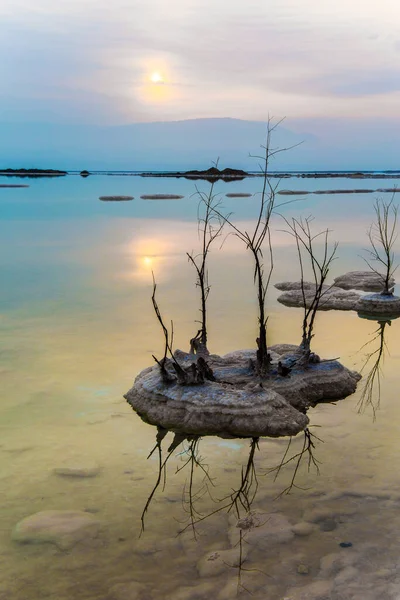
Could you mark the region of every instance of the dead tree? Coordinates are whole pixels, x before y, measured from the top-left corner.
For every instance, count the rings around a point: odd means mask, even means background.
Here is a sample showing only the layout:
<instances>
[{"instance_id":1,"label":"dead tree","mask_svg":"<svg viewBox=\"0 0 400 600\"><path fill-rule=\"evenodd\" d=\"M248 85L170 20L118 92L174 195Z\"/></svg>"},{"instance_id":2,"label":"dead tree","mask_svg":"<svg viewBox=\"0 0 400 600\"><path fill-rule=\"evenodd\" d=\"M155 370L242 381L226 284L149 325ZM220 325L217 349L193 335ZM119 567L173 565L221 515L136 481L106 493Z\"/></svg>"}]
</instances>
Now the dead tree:
<instances>
[{"instance_id":1,"label":"dead tree","mask_svg":"<svg viewBox=\"0 0 400 600\"><path fill-rule=\"evenodd\" d=\"M394 263L395 259L393 247L397 239L397 228L398 206L394 204L394 193L391 200L386 202L382 199L377 199L374 204L374 208L376 217L376 222L371 225L368 231L368 238L372 247L367 251L369 255L369 260L364 258L370 269L382 279L382 295L389 296L393 294L393 290L390 286L390 281L397 268ZM379 263L385 269L382 275L370 262Z\"/></svg>"},{"instance_id":2,"label":"dead tree","mask_svg":"<svg viewBox=\"0 0 400 600\"><path fill-rule=\"evenodd\" d=\"M253 231L249 233L233 224L229 216L225 216L216 209L214 209L215 214L231 226L235 235L242 241L250 252L254 262L254 282L257 290L258 312L258 321L257 354L256 369L258 374L263 378L268 373L271 360L267 344L267 327L266 296L274 266L270 227L270 222L274 209L288 202L283 203L277 206L275 203L277 190L280 183L280 179L273 185L269 174L270 162L278 154L294 147L286 148L272 148L272 135L282 120L275 123L269 118L267 124L266 142L261 147L264 153L259 156L251 156L261 161L259 165L263 179L263 183L259 208L255 226ZM265 241L267 246L268 260L267 267L263 251Z\"/></svg>"},{"instance_id":3,"label":"dead tree","mask_svg":"<svg viewBox=\"0 0 400 600\"><path fill-rule=\"evenodd\" d=\"M215 212L220 203L214 193L214 183L212 183L208 194L198 190L197 193L200 198L198 209L198 229L201 242L201 251L197 254L191 253L187 253L189 262L194 266L196 273L196 286L200 289L201 299L201 304L200 311L201 315L200 328L195 337L191 339L191 352L208 355L207 343L208 339L207 332L207 301L210 290L208 275L207 260L211 245L220 235L225 223Z\"/></svg>"},{"instance_id":4,"label":"dead tree","mask_svg":"<svg viewBox=\"0 0 400 600\"><path fill-rule=\"evenodd\" d=\"M165 342L164 345L164 357L159 361L153 354L153 359L156 361L160 368L162 378L165 383L169 383L176 380L176 379L167 368L168 361L167 354L169 353L172 360L172 365L178 378L185 378L185 372L176 360L172 349L173 339L173 323L171 320L171 335L164 323L156 298L156 294L157 286L153 272L152 271L153 284L152 303L157 318L162 328Z\"/></svg>"},{"instance_id":5,"label":"dead tree","mask_svg":"<svg viewBox=\"0 0 400 600\"><path fill-rule=\"evenodd\" d=\"M327 229L314 235L311 230L311 223L314 218L310 216L305 219L297 219L293 218L289 220L282 216L288 228L286 232L290 234L295 240L299 264L300 268L302 301L303 305L304 313L302 325L302 338L301 347L304 351L306 360L309 360L311 352L311 341L313 337L313 333L316 315L324 295L328 289L325 284L331 264L334 259L339 244L335 241L331 247L329 247L329 230ZM305 262L308 262L311 268L314 287L312 294L306 293L304 278ZM317 255L316 242L322 241L322 249L321 256Z\"/></svg>"}]
</instances>

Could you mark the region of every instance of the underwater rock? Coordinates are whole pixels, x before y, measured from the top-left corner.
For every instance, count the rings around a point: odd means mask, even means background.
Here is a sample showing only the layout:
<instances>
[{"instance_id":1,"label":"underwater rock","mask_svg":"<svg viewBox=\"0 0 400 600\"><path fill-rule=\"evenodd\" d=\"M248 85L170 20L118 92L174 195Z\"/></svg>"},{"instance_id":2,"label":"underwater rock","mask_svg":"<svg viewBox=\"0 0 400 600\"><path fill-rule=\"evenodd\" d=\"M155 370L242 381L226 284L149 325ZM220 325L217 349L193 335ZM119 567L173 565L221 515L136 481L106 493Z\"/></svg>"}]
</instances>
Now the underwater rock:
<instances>
[{"instance_id":1,"label":"underwater rock","mask_svg":"<svg viewBox=\"0 0 400 600\"><path fill-rule=\"evenodd\" d=\"M320 573L319 573L321 577L330 577L336 575L340 571L345 568L352 566L357 562L359 558L359 554L353 550L346 552L337 552L328 554L322 557L320 561Z\"/></svg>"},{"instance_id":2,"label":"underwater rock","mask_svg":"<svg viewBox=\"0 0 400 600\"><path fill-rule=\"evenodd\" d=\"M217 594L217 589L219 589L219 584L216 590L216 584L213 582L203 582L203 581L194 586L183 586L176 589L171 596L174 600L204 600L210 598L216 598Z\"/></svg>"},{"instance_id":3,"label":"underwater rock","mask_svg":"<svg viewBox=\"0 0 400 600\"><path fill-rule=\"evenodd\" d=\"M80 478L89 478L94 477L98 475L100 471L100 467L98 464L94 463L79 464L79 462L74 462L72 463L68 463L59 467L55 468L53 471L54 474L61 477Z\"/></svg>"},{"instance_id":4,"label":"underwater rock","mask_svg":"<svg viewBox=\"0 0 400 600\"><path fill-rule=\"evenodd\" d=\"M310 570L310 568L309 566L302 563L300 563L297 568L297 573L302 575L306 575L309 574Z\"/></svg>"},{"instance_id":5,"label":"underwater rock","mask_svg":"<svg viewBox=\"0 0 400 600\"><path fill-rule=\"evenodd\" d=\"M400 314L400 297L393 295L377 294L369 294L360 298L355 309L361 316L365 315L376 316L376 317L397 318Z\"/></svg>"},{"instance_id":6,"label":"underwater rock","mask_svg":"<svg viewBox=\"0 0 400 600\"><path fill-rule=\"evenodd\" d=\"M313 582L308 585L301 587L291 588L285 592L285 599L292 600L327 600L331 597L331 593L333 586L333 582L326 580L318 580Z\"/></svg>"},{"instance_id":7,"label":"underwater rock","mask_svg":"<svg viewBox=\"0 0 400 600\"><path fill-rule=\"evenodd\" d=\"M383 290L384 282L384 276L372 271L351 271L353 272L348 272L334 279L334 286L347 290L356 289L368 292L380 292ZM389 287L393 287L395 283L393 276L389 282Z\"/></svg>"},{"instance_id":8,"label":"underwater rock","mask_svg":"<svg viewBox=\"0 0 400 600\"><path fill-rule=\"evenodd\" d=\"M246 546L250 549L257 548L263 550L268 551L272 545L286 543L292 540L294 536L292 525L283 513L269 513L255 510L249 512L246 516L238 520L229 530L228 534L231 545L233 548L237 547L240 537L240 530L246 542Z\"/></svg>"},{"instance_id":9,"label":"underwater rock","mask_svg":"<svg viewBox=\"0 0 400 600\"><path fill-rule=\"evenodd\" d=\"M240 562L240 558L244 561L248 552L248 547L242 548L242 555L240 556L240 550L238 547L234 548L209 552L197 562L197 569L200 577L209 577L218 575L224 572L230 567L238 567Z\"/></svg>"},{"instance_id":10,"label":"underwater rock","mask_svg":"<svg viewBox=\"0 0 400 600\"><path fill-rule=\"evenodd\" d=\"M335 286L323 286L323 293L319 305L319 310L357 310L356 306L361 297L358 293L344 290ZM282 282L284 283L274 285L281 290L283 285L288 290L278 297L278 302L290 307L302 307L305 298L306 308L310 307L314 300L315 296L315 284L308 282L304 282L304 298L301 286L301 282Z\"/></svg>"},{"instance_id":11,"label":"underwater rock","mask_svg":"<svg viewBox=\"0 0 400 600\"><path fill-rule=\"evenodd\" d=\"M81 540L95 538L99 531L100 525L99 521L86 512L81 511L63 510L49 510L39 512L25 518L18 523L15 527L12 534L12 539L17 542L34 544L47 543L55 544L59 548L63 550L69 549Z\"/></svg>"},{"instance_id":12,"label":"underwater rock","mask_svg":"<svg viewBox=\"0 0 400 600\"><path fill-rule=\"evenodd\" d=\"M132 581L128 582L124 582L118 583L112 586L109 591L109 600L151 600L152 598L145 585L136 581Z\"/></svg>"},{"instance_id":13,"label":"underwater rock","mask_svg":"<svg viewBox=\"0 0 400 600\"><path fill-rule=\"evenodd\" d=\"M292 527L292 529L293 533L297 536L302 536L302 537L310 535L315 529L314 525L311 523L303 521L298 523Z\"/></svg>"},{"instance_id":14,"label":"underwater rock","mask_svg":"<svg viewBox=\"0 0 400 600\"><path fill-rule=\"evenodd\" d=\"M333 531L337 528L337 524L335 520L333 519L327 518L329 519L323 520L320 523L320 530L325 532L329 532Z\"/></svg>"},{"instance_id":15,"label":"underwater rock","mask_svg":"<svg viewBox=\"0 0 400 600\"><path fill-rule=\"evenodd\" d=\"M222 437L275 437L295 435L307 427L309 420L304 413L309 407L321 402L343 399L354 392L360 375L343 367L338 361L324 361L308 364L307 368L296 366L296 361L301 360L303 353L297 346L283 345L269 347L272 361L269 375L260 382L250 363L256 360L256 351L238 351L222 357L211 355L207 357L208 366L212 369L214 380L195 385L181 385L174 377L173 360L165 362L171 381L164 381L158 364L143 370L136 378L133 386L124 397L144 421L170 431L191 435L216 435ZM183 368L196 363L199 356L176 350L173 358ZM291 371L289 376L279 375L279 365L286 366Z\"/></svg>"}]
</instances>

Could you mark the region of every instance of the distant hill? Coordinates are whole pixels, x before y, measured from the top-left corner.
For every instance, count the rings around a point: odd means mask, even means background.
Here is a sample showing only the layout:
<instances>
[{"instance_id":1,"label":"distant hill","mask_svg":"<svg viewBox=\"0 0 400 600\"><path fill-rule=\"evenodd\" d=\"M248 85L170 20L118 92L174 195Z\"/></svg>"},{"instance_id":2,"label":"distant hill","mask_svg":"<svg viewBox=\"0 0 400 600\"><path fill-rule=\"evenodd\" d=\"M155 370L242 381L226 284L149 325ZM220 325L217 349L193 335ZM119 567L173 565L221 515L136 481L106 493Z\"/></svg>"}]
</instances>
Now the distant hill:
<instances>
[{"instance_id":1,"label":"distant hill","mask_svg":"<svg viewBox=\"0 0 400 600\"><path fill-rule=\"evenodd\" d=\"M230 167L256 171L258 160L249 158L249 154L259 154L265 137L266 124L262 122L223 118L165 122L139 123L117 126L71 125L41 123L0 123L0 168L35 168L80 170L176 170L207 169L219 158L219 168ZM292 146L302 142L300 146L279 155L272 165L272 169L297 170L400 168L396 157L400 155L398 137L394 137L393 127L380 124L366 126L359 122L334 122L319 120L288 120L279 127L273 140L274 145L282 147Z\"/></svg>"}]
</instances>

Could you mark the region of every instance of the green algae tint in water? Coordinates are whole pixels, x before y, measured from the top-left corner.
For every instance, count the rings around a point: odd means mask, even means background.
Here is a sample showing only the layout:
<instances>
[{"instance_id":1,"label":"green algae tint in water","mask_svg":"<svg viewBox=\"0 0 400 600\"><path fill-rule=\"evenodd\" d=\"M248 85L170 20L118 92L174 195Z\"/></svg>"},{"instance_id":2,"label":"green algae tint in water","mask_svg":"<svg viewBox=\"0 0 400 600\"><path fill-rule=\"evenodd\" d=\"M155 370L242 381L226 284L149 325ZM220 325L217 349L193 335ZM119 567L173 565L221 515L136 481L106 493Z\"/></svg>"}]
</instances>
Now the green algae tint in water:
<instances>
[{"instance_id":1,"label":"green algae tint in water","mask_svg":"<svg viewBox=\"0 0 400 600\"><path fill-rule=\"evenodd\" d=\"M175 347L186 348L197 327L198 305L193 273L184 254L197 248L197 203L192 182L130 177L90 177L85 180L71 176L62 180L29 180L29 189L0 189L0 262L2 277L0 304L1 435L0 442L1 513L0 542L1 571L0 598L18 600L171 599L215 598L222 600L236 597L238 578L234 555L224 554L235 542L235 517L221 512L201 523L196 541L190 532L177 536L188 520L181 500L188 471L174 472L187 459L177 451L170 459L165 490L157 494L146 516L146 530L139 540L140 515L157 477L157 456L146 459L155 442L155 431L134 414L121 396L131 387L135 375L162 353L163 340L151 306L151 269L158 279L158 301L167 321L174 319ZM309 598L357 599L400 597L398 559L400 453L398 448L399 324L395 320L385 333L388 351L383 367L381 405L374 422L371 411L358 414L359 393L336 405L321 405L309 413L314 432L322 441L314 448L320 471L301 469L291 494L275 499L287 487L294 470L290 464L275 481L265 470L280 463L287 440L261 440L256 459L260 487L252 509L267 515L263 522L280 523L287 534L271 536L266 547L256 535L248 541L242 583L258 599ZM210 258L210 349L217 354L253 346L257 327L250 257L234 237L229 237L221 252L215 245ZM359 256L367 243L365 232L373 219L373 195L309 195L286 209L286 215L315 214L317 228L329 227L340 244L332 275L365 267ZM361 368L368 350L357 351L372 338L377 325L352 313L331 312L318 314L314 348L323 358L338 357L348 368ZM30 514L51 511L81 511L99 524L73 544L54 543L22 544L11 539L15 525ZM202 439L199 452L213 479L212 497L219 500L236 486L248 453L248 441ZM277 304L277 291L270 288L269 342L299 343L302 311ZM259 179L216 184L225 208L241 225L251 221L258 198L224 198L226 192L253 193L259 190ZM273 223L275 251L274 281L298 279L294 250L277 217ZM186 198L174 201L144 201L141 194L175 193ZM132 202L101 203L99 195L134 195ZM197 505L202 514L210 513L216 506L206 493ZM321 182L288 180L293 188L321 189ZM328 190L337 188L340 180L323 180ZM301 448L301 439L292 441L293 454ZM394 187L387 179L376 187ZM201 485L201 472L195 472L196 481Z\"/></svg>"}]
</instances>

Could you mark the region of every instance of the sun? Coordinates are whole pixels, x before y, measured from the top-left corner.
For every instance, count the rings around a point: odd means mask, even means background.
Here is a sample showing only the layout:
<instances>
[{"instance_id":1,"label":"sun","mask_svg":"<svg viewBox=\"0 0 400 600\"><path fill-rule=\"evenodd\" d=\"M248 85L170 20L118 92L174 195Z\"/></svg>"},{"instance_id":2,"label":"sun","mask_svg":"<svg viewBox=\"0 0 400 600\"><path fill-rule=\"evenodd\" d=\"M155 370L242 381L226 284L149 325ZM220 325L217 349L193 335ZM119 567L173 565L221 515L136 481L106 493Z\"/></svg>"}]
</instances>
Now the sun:
<instances>
[{"instance_id":1,"label":"sun","mask_svg":"<svg viewBox=\"0 0 400 600\"><path fill-rule=\"evenodd\" d=\"M153 72L150 77L150 79L153 83L158 84L160 84L164 83L164 80L162 76L159 72Z\"/></svg>"}]
</instances>

